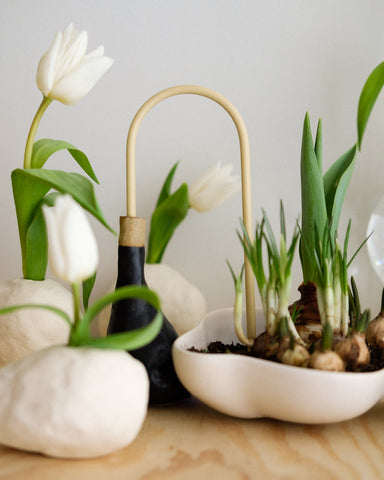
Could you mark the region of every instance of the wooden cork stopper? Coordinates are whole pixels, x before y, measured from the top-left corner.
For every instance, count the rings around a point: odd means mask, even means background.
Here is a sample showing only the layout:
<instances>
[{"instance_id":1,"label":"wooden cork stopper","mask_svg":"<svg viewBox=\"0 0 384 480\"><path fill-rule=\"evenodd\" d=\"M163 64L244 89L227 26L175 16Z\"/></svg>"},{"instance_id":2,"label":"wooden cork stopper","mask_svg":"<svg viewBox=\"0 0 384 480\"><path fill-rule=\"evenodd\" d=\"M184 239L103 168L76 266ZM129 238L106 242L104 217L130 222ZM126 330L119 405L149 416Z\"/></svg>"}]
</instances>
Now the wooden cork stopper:
<instances>
[{"instance_id":1,"label":"wooden cork stopper","mask_svg":"<svg viewBox=\"0 0 384 480\"><path fill-rule=\"evenodd\" d=\"M141 247L145 246L145 219L137 217L129 217L125 216L120 218L120 223L119 246L128 246Z\"/></svg>"}]
</instances>

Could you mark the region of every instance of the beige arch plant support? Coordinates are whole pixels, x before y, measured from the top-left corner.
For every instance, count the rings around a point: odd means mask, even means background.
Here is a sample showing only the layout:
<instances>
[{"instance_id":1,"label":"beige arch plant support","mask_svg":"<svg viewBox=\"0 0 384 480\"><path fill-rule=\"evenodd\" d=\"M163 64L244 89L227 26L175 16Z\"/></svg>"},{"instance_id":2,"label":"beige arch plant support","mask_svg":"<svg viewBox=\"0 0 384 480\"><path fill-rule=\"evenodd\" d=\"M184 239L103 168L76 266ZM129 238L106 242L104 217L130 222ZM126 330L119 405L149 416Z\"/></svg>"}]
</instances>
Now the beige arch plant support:
<instances>
[{"instance_id":1,"label":"beige arch plant support","mask_svg":"<svg viewBox=\"0 0 384 480\"><path fill-rule=\"evenodd\" d=\"M238 133L240 145L241 167L242 199L243 222L250 238L252 238L251 180L250 169L250 158L249 141L246 126L240 114L233 104L220 94L210 89L204 87L191 85L181 85L168 88L159 92L146 101L137 112L130 126L127 139L126 161L127 189L127 217L121 217L120 222L121 229L120 234L120 245L125 244L126 246L141 245L145 243L144 237L145 225L142 219L136 217L136 189L135 156L136 140L139 127L146 114L155 106L162 101L173 96L185 94L191 94L203 96L219 104L230 116L234 122ZM247 258L245 256L245 282L247 325L247 338L256 338L255 324L255 289L253 272Z\"/></svg>"}]
</instances>

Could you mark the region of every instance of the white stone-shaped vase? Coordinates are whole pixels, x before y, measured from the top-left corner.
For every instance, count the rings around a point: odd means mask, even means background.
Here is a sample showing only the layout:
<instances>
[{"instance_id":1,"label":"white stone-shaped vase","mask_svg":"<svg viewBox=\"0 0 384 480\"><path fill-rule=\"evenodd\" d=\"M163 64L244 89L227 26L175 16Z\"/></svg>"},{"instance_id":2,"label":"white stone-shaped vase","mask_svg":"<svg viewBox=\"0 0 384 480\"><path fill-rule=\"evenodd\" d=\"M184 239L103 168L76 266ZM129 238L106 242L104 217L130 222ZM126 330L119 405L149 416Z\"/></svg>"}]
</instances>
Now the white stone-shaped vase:
<instances>
[{"instance_id":1,"label":"white stone-shaped vase","mask_svg":"<svg viewBox=\"0 0 384 480\"><path fill-rule=\"evenodd\" d=\"M366 412L384 396L384 370L366 373L338 372L328 372L285 365L266 360L231 354L211 354L189 351L191 347L203 350L210 342L218 340L226 344L238 342L233 326L232 308L217 310L206 315L196 328L178 338L173 345L173 359L176 372L180 380L190 393L211 407L223 413L240 418L253 418L266 417L298 423L318 424L344 421L358 416ZM257 314L259 333L264 330L265 323L262 312Z\"/></svg>"},{"instance_id":2,"label":"white stone-shaped vase","mask_svg":"<svg viewBox=\"0 0 384 480\"><path fill-rule=\"evenodd\" d=\"M67 344L69 336L69 326L61 317L54 313L43 309L22 309L0 316L0 367L24 357L35 351L51 345ZM0 282L0 308L8 307L23 304L40 304L54 306L66 312L72 319L73 313L73 297L69 291L56 281L49 279L38 281L22 279L17 278Z\"/></svg>"},{"instance_id":3,"label":"white stone-shaped vase","mask_svg":"<svg viewBox=\"0 0 384 480\"><path fill-rule=\"evenodd\" d=\"M147 284L152 290L156 291L161 300L162 310L165 316L173 326L178 334L180 335L194 328L204 316L207 312L206 301L200 290L193 284L187 280L178 272L172 268L164 264L145 264L144 271ZM106 336L111 309L111 304L99 314L98 321L99 331L102 336ZM113 291L114 285L109 290Z\"/></svg>"},{"instance_id":4,"label":"white stone-shaped vase","mask_svg":"<svg viewBox=\"0 0 384 480\"><path fill-rule=\"evenodd\" d=\"M131 443L138 433L146 416L149 391L149 383L146 371L142 364L124 351L106 350L81 347L54 346L36 352L1 369L0 376L0 443L10 447L62 458L89 458L108 454Z\"/></svg>"}]
</instances>

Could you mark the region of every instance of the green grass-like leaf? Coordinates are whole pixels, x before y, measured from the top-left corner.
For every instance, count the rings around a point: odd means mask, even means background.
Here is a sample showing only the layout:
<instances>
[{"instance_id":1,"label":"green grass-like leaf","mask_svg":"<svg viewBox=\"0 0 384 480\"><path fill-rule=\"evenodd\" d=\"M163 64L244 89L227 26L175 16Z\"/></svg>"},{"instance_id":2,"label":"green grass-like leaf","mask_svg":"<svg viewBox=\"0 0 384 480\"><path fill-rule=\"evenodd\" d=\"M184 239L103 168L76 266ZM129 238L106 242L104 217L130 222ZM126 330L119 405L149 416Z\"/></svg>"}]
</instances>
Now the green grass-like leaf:
<instances>
[{"instance_id":1,"label":"green grass-like leaf","mask_svg":"<svg viewBox=\"0 0 384 480\"><path fill-rule=\"evenodd\" d=\"M329 323L325 323L323 326L322 330L321 349L322 351L326 351L331 349L332 347L333 331L332 327Z\"/></svg>"},{"instance_id":2,"label":"green grass-like leaf","mask_svg":"<svg viewBox=\"0 0 384 480\"><path fill-rule=\"evenodd\" d=\"M327 227L328 220L322 174L313 144L309 116L307 112L304 121L301 155L301 190L302 212L302 223L301 230L302 240L300 248L300 254L303 272L304 282L313 280L314 271L315 267L312 256L315 246L315 236L314 232L316 227L321 236ZM302 246L304 242L307 246Z\"/></svg>"},{"instance_id":3,"label":"green grass-like leaf","mask_svg":"<svg viewBox=\"0 0 384 480\"><path fill-rule=\"evenodd\" d=\"M361 150L362 141L365 130L372 110L384 84L384 62L382 62L370 74L362 90L360 97L358 106L357 121L358 145Z\"/></svg>"},{"instance_id":4,"label":"green grass-like leaf","mask_svg":"<svg viewBox=\"0 0 384 480\"><path fill-rule=\"evenodd\" d=\"M242 286L242 279L244 270L244 266L243 264L240 272L239 275L236 275L229 261L227 259L226 262L229 268L231 276L234 282L234 284L236 291L239 290L241 290Z\"/></svg>"},{"instance_id":5,"label":"green grass-like leaf","mask_svg":"<svg viewBox=\"0 0 384 480\"><path fill-rule=\"evenodd\" d=\"M322 172L322 121L323 120L319 119L317 127L315 142L315 146L314 148L320 172Z\"/></svg>"},{"instance_id":6,"label":"green grass-like leaf","mask_svg":"<svg viewBox=\"0 0 384 480\"><path fill-rule=\"evenodd\" d=\"M253 242L251 241L247 231L241 219L240 221L243 235L237 232L238 237L243 247L245 254L248 259L255 276L258 286L260 292L263 290L266 284L266 279L264 267L263 262L263 254L262 245L264 234L264 220L256 225L255 234L255 238Z\"/></svg>"},{"instance_id":7,"label":"green grass-like leaf","mask_svg":"<svg viewBox=\"0 0 384 480\"><path fill-rule=\"evenodd\" d=\"M362 313L359 295L357 286L353 276L351 278L351 286L348 290L349 296L349 306L350 304L349 314L351 322L352 327L352 331L357 332L365 332L368 326L370 319L370 309L365 309Z\"/></svg>"},{"instance_id":8,"label":"green grass-like leaf","mask_svg":"<svg viewBox=\"0 0 384 480\"><path fill-rule=\"evenodd\" d=\"M357 145L356 144L331 165L325 174L323 179L324 185L324 191L326 202L328 220L329 220L332 232L333 233L337 232L338 225L345 196L354 168L357 151Z\"/></svg>"}]
</instances>

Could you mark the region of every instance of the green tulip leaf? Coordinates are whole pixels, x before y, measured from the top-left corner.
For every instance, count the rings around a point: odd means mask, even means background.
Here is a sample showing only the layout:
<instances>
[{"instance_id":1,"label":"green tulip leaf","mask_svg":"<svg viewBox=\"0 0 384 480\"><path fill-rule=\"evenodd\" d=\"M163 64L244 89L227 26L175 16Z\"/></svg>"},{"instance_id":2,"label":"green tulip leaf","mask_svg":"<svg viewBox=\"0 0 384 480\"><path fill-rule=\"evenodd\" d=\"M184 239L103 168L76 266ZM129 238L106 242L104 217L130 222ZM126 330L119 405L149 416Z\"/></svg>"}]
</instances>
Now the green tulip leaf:
<instances>
[{"instance_id":1,"label":"green tulip leaf","mask_svg":"<svg viewBox=\"0 0 384 480\"><path fill-rule=\"evenodd\" d=\"M87 156L73 145L64 141L44 138L39 140L34 143L33 148L31 162L31 168L40 169L42 168L50 156L58 151L66 149L78 164L89 177L97 183L99 183Z\"/></svg>"},{"instance_id":2,"label":"green tulip leaf","mask_svg":"<svg viewBox=\"0 0 384 480\"><path fill-rule=\"evenodd\" d=\"M160 263L166 248L175 230L187 215L189 209L188 192L188 187L186 183L183 183L176 192L171 195L158 206L152 214L146 263Z\"/></svg>"},{"instance_id":3,"label":"green tulip leaf","mask_svg":"<svg viewBox=\"0 0 384 480\"><path fill-rule=\"evenodd\" d=\"M90 296L94 286L96 279L97 272L94 272L96 273L89 278L84 281L83 281L82 285L83 299L83 305L86 310L88 308Z\"/></svg>"},{"instance_id":4,"label":"green tulip leaf","mask_svg":"<svg viewBox=\"0 0 384 480\"><path fill-rule=\"evenodd\" d=\"M96 200L93 185L88 179L79 174L53 170L37 169L17 169L12 172L11 177L18 224L23 263L23 272L24 278L40 280L44 269L46 252L45 227L39 217L41 207L41 203L48 192L53 189L61 193L68 193L86 210L96 217L101 223L114 233L112 229L107 223ZM39 247L39 237L41 233L41 244Z\"/></svg>"},{"instance_id":5,"label":"green tulip leaf","mask_svg":"<svg viewBox=\"0 0 384 480\"><path fill-rule=\"evenodd\" d=\"M53 312L65 320L71 328L71 332L69 342L69 346L86 346L96 348L111 349L134 350L148 344L155 339L161 329L163 322L159 297L151 290L146 287L138 286L129 286L120 288L95 302L87 311L81 320L76 331L70 317L62 310L52 306L40 304L28 304L12 306L0 309L0 315L11 313L18 310L25 309L42 309ZM91 338L89 326L92 320L104 307L110 303L124 299L125 298L139 298L147 301L152 304L157 311L151 323L141 328L127 332L110 335L104 338Z\"/></svg>"},{"instance_id":6,"label":"green tulip leaf","mask_svg":"<svg viewBox=\"0 0 384 480\"><path fill-rule=\"evenodd\" d=\"M162 316L160 302L159 298L156 293L144 286L128 286L119 288L96 301L89 307L77 327L76 331L72 331L69 344L72 345L78 345L91 346L97 348L108 348L129 350L133 350L141 347L149 343L156 337L160 330L162 325ZM106 306L110 304L126 298L138 298L147 301L158 311L151 323L144 327L127 332L109 335L104 338L92 339L90 335L90 325L92 321Z\"/></svg>"},{"instance_id":7,"label":"green tulip leaf","mask_svg":"<svg viewBox=\"0 0 384 480\"><path fill-rule=\"evenodd\" d=\"M34 278L32 273L30 274L28 270L33 262L33 257L30 261L27 254L27 232L34 219L36 208L50 189L49 185L42 183L35 182L33 178L22 174L23 170L17 169L12 172L11 176L15 206L16 210L22 257L22 266L24 278L35 280L40 279L40 274L38 274L38 278Z\"/></svg>"},{"instance_id":8,"label":"green tulip leaf","mask_svg":"<svg viewBox=\"0 0 384 480\"><path fill-rule=\"evenodd\" d=\"M94 317L100 313L107 305L128 298L139 298L146 301L152 305L156 310L160 310L160 302L159 298L155 292L144 286L127 286L118 288L114 291L107 294L93 303L87 310L83 317L82 322L87 326L89 326Z\"/></svg>"},{"instance_id":9,"label":"green tulip leaf","mask_svg":"<svg viewBox=\"0 0 384 480\"><path fill-rule=\"evenodd\" d=\"M113 232L113 230L107 223L97 202L92 183L88 179L77 173L70 173L56 170L36 169L18 169L13 172L13 175L20 177L29 181L46 190L54 189L62 193L66 193L72 196L75 201L80 204L83 208L94 216L107 228ZM29 197L24 196L24 203L29 203Z\"/></svg>"},{"instance_id":10,"label":"green tulip leaf","mask_svg":"<svg viewBox=\"0 0 384 480\"><path fill-rule=\"evenodd\" d=\"M108 335L109 336L98 338L90 338L90 337L82 342L82 346L87 346L95 348L125 350L129 351L138 349L152 342L158 335L162 327L163 319L161 312L158 312L155 316L151 323L143 327L127 332Z\"/></svg>"},{"instance_id":11,"label":"green tulip leaf","mask_svg":"<svg viewBox=\"0 0 384 480\"><path fill-rule=\"evenodd\" d=\"M179 162L176 162L170 171L163 185L157 201L156 207L157 207L170 196L170 192L172 184L173 178L175 174Z\"/></svg>"},{"instance_id":12,"label":"green tulip leaf","mask_svg":"<svg viewBox=\"0 0 384 480\"><path fill-rule=\"evenodd\" d=\"M325 174L323 179L324 183L324 189L327 208L327 213L331 228L331 234L335 234L337 230L342 207L347 189L353 172L357 151L357 143L349 150L331 165Z\"/></svg>"},{"instance_id":13,"label":"green tulip leaf","mask_svg":"<svg viewBox=\"0 0 384 480\"><path fill-rule=\"evenodd\" d=\"M320 172L322 172L322 123L321 119L319 119L317 127L315 143L315 147L314 147L317 160Z\"/></svg>"},{"instance_id":14,"label":"green tulip leaf","mask_svg":"<svg viewBox=\"0 0 384 480\"><path fill-rule=\"evenodd\" d=\"M48 260L48 242L44 217L41 211L39 213L27 230L26 241L26 266L25 264L27 278L35 280L44 280L47 268Z\"/></svg>"},{"instance_id":15,"label":"green tulip leaf","mask_svg":"<svg viewBox=\"0 0 384 480\"><path fill-rule=\"evenodd\" d=\"M36 280L44 280L48 262L48 241L47 237L45 219L41 208L43 204L50 206L54 205L56 197L60 194L54 192L45 196L37 207L35 213L26 233L26 269L28 278Z\"/></svg>"},{"instance_id":16,"label":"green tulip leaf","mask_svg":"<svg viewBox=\"0 0 384 480\"><path fill-rule=\"evenodd\" d=\"M384 84L384 62L381 62L372 72L368 78L362 90L359 101L358 108L357 120L358 142L359 150L361 147L363 137L367 123L378 96Z\"/></svg>"},{"instance_id":17,"label":"green tulip leaf","mask_svg":"<svg viewBox=\"0 0 384 480\"><path fill-rule=\"evenodd\" d=\"M315 226L321 237L327 225L327 214L323 183L323 179L318 160L313 143L308 112L304 120L302 144L301 157L301 188L302 210L302 225L301 229L302 239L300 251L304 280L304 282L311 280L314 267L311 255L315 247ZM306 247L302 247L304 242Z\"/></svg>"}]
</instances>

